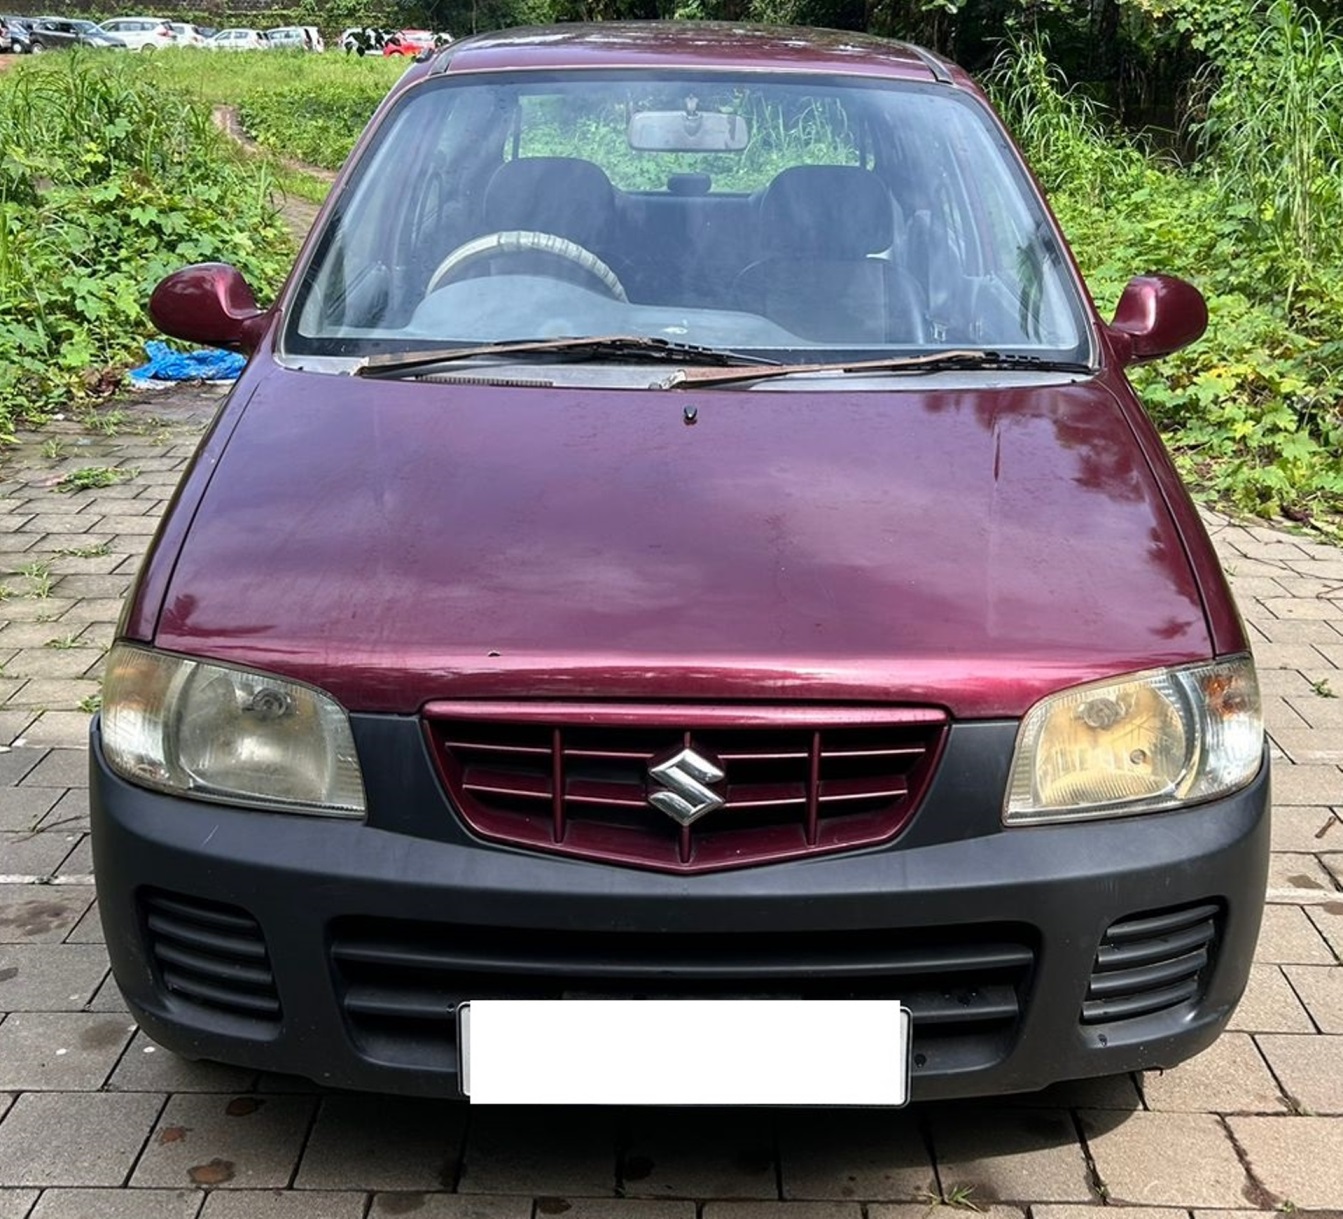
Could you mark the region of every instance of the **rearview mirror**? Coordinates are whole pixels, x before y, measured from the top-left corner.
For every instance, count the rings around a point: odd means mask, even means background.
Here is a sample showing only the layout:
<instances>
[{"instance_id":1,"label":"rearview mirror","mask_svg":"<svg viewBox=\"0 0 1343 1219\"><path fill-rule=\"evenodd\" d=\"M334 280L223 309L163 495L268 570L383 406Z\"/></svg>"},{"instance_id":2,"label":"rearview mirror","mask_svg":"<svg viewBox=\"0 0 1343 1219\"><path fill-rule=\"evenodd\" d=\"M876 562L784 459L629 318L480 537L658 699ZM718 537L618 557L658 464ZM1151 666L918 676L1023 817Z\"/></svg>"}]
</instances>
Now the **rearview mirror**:
<instances>
[{"instance_id":1,"label":"rearview mirror","mask_svg":"<svg viewBox=\"0 0 1343 1219\"><path fill-rule=\"evenodd\" d=\"M1206 330L1208 319L1206 303L1197 288L1183 280L1165 275L1137 276L1126 285L1109 329L1120 358L1125 365L1147 361L1171 354L1197 340Z\"/></svg>"},{"instance_id":2,"label":"rearview mirror","mask_svg":"<svg viewBox=\"0 0 1343 1219\"><path fill-rule=\"evenodd\" d=\"M259 309L252 292L241 273L231 265L220 263L193 264L172 274L159 283L150 297L148 309L154 324L165 334L191 342L249 353L255 349L269 321L269 313Z\"/></svg>"},{"instance_id":3,"label":"rearview mirror","mask_svg":"<svg viewBox=\"0 0 1343 1219\"><path fill-rule=\"evenodd\" d=\"M691 98L685 110L665 111L644 111L633 113L628 122L627 138L630 148L639 151L671 152L676 151L742 151L749 141L749 125L743 117L735 114L699 111Z\"/></svg>"}]
</instances>

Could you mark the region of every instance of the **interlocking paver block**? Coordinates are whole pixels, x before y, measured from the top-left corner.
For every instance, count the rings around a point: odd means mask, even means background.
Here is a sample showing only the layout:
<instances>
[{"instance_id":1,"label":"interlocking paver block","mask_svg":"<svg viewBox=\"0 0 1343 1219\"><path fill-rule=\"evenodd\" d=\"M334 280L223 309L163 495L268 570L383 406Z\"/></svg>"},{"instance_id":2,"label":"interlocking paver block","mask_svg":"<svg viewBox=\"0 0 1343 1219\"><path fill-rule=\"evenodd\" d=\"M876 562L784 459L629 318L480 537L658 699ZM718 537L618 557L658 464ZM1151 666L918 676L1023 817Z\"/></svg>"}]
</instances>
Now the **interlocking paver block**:
<instances>
[{"instance_id":1,"label":"interlocking paver block","mask_svg":"<svg viewBox=\"0 0 1343 1219\"><path fill-rule=\"evenodd\" d=\"M1188 1219L1188 1212L1182 1209L1147 1207L1139 1208L1107 1205L1102 1212L1090 1206L1062 1204L1043 1204L1030 1207L1030 1219ZM1229 1219L1228 1212L1218 1212L1220 1219Z\"/></svg>"},{"instance_id":2,"label":"interlocking paver block","mask_svg":"<svg viewBox=\"0 0 1343 1219\"><path fill-rule=\"evenodd\" d=\"M35 891L34 887L25 885L0 885L0 942L32 943L47 942L60 942L66 938L87 912L93 900L92 892L48 887Z\"/></svg>"},{"instance_id":3,"label":"interlocking paver block","mask_svg":"<svg viewBox=\"0 0 1343 1219\"><path fill-rule=\"evenodd\" d=\"M610 1196L615 1192L616 1140L614 1111L602 1108L576 1109L493 1106L471 1111L458 1190L463 1193L525 1194L555 1196Z\"/></svg>"},{"instance_id":4,"label":"interlocking paver block","mask_svg":"<svg viewBox=\"0 0 1343 1219\"><path fill-rule=\"evenodd\" d=\"M134 1186L163 1186L177 1188L187 1186L259 1189L287 1186L294 1172L315 1104L310 1097L261 1097L246 1095L176 1095L169 1100L130 1181Z\"/></svg>"},{"instance_id":5,"label":"interlocking paver block","mask_svg":"<svg viewBox=\"0 0 1343 1219\"><path fill-rule=\"evenodd\" d=\"M0 876L48 876L54 873L61 863L76 847L80 838L80 834L57 831L32 833L0 832Z\"/></svg>"},{"instance_id":6,"label":"interlocking paver block","mask_svg":"<svg viewBox=\"0 0 1343 1219\"><path fill-rule=\"evenodd\" d=\"M1136 1110L1143 1106L1133 1075L1125 1074L1056 1083L1037 1092L1017 1094L999 1098L1003 1106L1033 1108L1070 1109L1074 1108Z\"/></svg>"},{"instance_id":7,"label":"interlocking paver block","mask_svg":"<svg viewBox=\"0 0 1343 1219\"><path fill-rule=\"evenodd\" d=\"M1297 852L1317 852L1335 845L1343 850L1343 820L1330 807L1308 806L1279 806L1275 799L1271 821L1272 850L1276 851ZM1343 801L1343 792L1338 798Z\"/></svg>"},{"instance_id":8,"label":"interlocking paver block","mask_svg":"<svg viewBox=\"0 0 1343 1219\"><path fill-rule=\"evenodd\" d=\"M1274 742L1293 763L1302 764L1343 762L1343 734L1329 729L1289 729L1272 730L1271 735Z\"/></svg>"},{"instance_id":9,"label":"interlocking paver block","mask_svg":"<svg viewBox=\"0 0 1343 1219\"><path fill-rule=\"evenodd\" d=\"M77 833L89 833L89 813L88 792L87 788L74 788L66 791L61 798L42 820L41 828L43 832L59 831Z\"/></svg>"},{"instance_id":10,"label":"interlocking paver block","mask_svg":"<svg viewBox=\"0 0 1343 1219\"><path fill-rule=\"evenodd\" d=\"M1111 1202L1136 1205L1234 1207L1245 1205L1246 1178L1234 1147L1218 1117L1202 1114L1138 1112L1116 1121L1114 1114L1085 1111L1080 1116L1096 1170Z\"/></svg>"},{"instance_id":11,"label":"interlocking paver block","mask_svg":"<svg viewBox=\"0 0 1343 1219\"><path fill-rule=\"evenodd\" d=\"M958 1211L962 1208L930 1204L875 1204L867 1208L868 1219L945 1219L948 1208ZM1005 1206L984 1206L974 1203L973 1198L969 1201L978 1207L978 1211L965 1211L966 1216L977 1215L984 1219L1024 1219L1025 1212L1021 1209Z\"/></svg>"},{"instance_id":12,"label":"interlocking paver block","mask_svg":"<svg viewBox=\"0 0 1343 1219\"><path fill-rule=\"evenodd\" d=\"M1343 1145L1343 1118L1293 1116L1289 1117L1229 1117L1227 1124L1245 1156L1255 1182L1269 1196L1248 1198L1265 1206L1285 1207L1290 1202L1293 1209L1328 1209L1336 1212L1343 1197L1343 1156L1338 1152Z\"/></svg>"},{"instance_id":13,"label":"interlocking paver block","mask_svg":"<svg viewBox=\"0 0 1343 1219\"><path fill-rule=\"evenodd\" d=\"M1323 1033L1343 1036L1343 966L1284 966L1284 972L1296 994L1304 1004L1314 1022Z\"/></svg>"},{"instance_id":14,"label":"interlocking paver block","mask_svg":"<svg viewBox=\"0 0 1343 1219\"><path fill-rule=\"evenodd\" d=\"M1089 1180L1086 1162L1071 1115L1063 1110L1014 1110L955 1104L935 1112L931 1120L933 1148L944 1193L955 1187L972 1189L974 1198L981 1201L1091 1201L1095 1196Z\"/></svg>"},{"instance_id":15,"label":"interlocking paver block","mask_svg":"<svg viewBox=\"0 0 1343 1219\"><path fill-rule=\"evenodd\" d=\"M93 649L80 648L61 650L39 646L20 649L5 669L12 676L30 678L70 678L82 676L98 657Z\"/></svg>"},{"instance_id":16,"label":"interlocking paver block","mask_svg":"<svg viewBox=\"0 0 1343 1219\"><path fill-rule=\"evenodd\" d=\"M1228 1027L1231 1031L1311 1033L1315 1030L1309 1015L1283 973L1284 967L1267 964L1254 964L1251 968L1248 985Z\"/></svg>"},{"instance_id":17,"label":"interlocking paver block","mask_svg":"<svg viewBox=\"0 0 1343 1219\"><path fill-rule=\"evenodd\" d=\"M911 1114L880 1111L841 1111L836 1111L822 1124L810 1112L786 1113L780 1119L779 1142L783 1195L786 1199L885 1200L912 1200L936 1193L936 1178L923 1136Z\"/></svg>"},{"instance_id":18,"label":"interlocking paver block","mask_svg":"<svg viewBox=\"0 0 1343 1219\"><path fill-rule=\"evenodd\" d=\"M389 1192L376 1195L369 1213L371 1219L389 1219L393 1216L413 1215L415 1219L531 1219L534 1201L530 1196L464 1195ZM623 1202L629 1209L611 1213L610 1219L695 1219L694 1203L680 1204L689 1207L688 1213L646 1214L638 1208L674 1205L649 1201ZM582 1219L588 1206L605 1201L597 1199L576 1199L568 1201L571 1209L563 1211L564 1219ZM543 1219L559 1208L546 1210L536 1207L537 1219Z\"/></svg>"},{"instance_id":19,"label":"interlocking paver block","mask_svg":"<svg viewBox=\"0 0 1343 1219\"><path fill-rule=\"evenodd\" d=\"M703 1219L862 1219L862 1209L856 1202L821 1201L783 1202L777 1201L711 1201L703 1207Z\"/></svg>"},{"instance_id":20,"label":"interlocking paver block","mask_svg":"<svg viewBox=\"0 0 1343 1219\"><path fill-rule=\"evenodd\" d=\"M1287 1094L1310 1114L1343 1114L1343 1036L1275 1034L1263 1034L1256 1037L1259 1045ZM1343 1121L1338 1130L1343 1137Z\"/></svg>"},{"instance_id":21,"label":"interlocking paver block","mask_svg":"<svg viewBox=\"0 0 1343 1219\"><path fill-rule=\"evenodd\" d=\"M1270 1112L1287 1110L1279 1088L1249 1034L1225 1033L1209 1049L1169 1071L1149 1071L1144 1073L1143 1093L1148 1106L1153 1111L1189 1112Z\"/></svg>"},{"instance_id":22,"label":"interlocking paver block","mask_svg":"<svg viewBox=\"0 0 1343 1219\"><path fill-rule=\"evenodd\" d=\"M1309 919L1328 944L1333 955L1343 961L1343 899L1336 902L1327 902L1309 908L1308 915Z\"/></svg>"},{"instance_id":23,"label":"interlocking paver block","mask_svg":"<svg viewBox=\"0 0 1343 1219\"><path fill-rule=\"evenodd\" d=\"M0 788L0 832L31 832L63 796L65 789L52 787L18 786Z\"/></svg>"},{"instance_id":24,"label":"interlocking paver block","mask_svg":"<svg viewBox=\"0 0 1343 1219\"><path fill-rule=\"evenodd\" d=\"M201 1193L189 1190L70 1189L57 1188L45 1190L29 1219L195 1219L202 1202Z\"/></svg>"},{"instance_id":25,"label":"interlocking paver block","mask_svg":"<svg viewBox=\"0 0 1343 1219\"><path fill-rule=\"evenodd\" d=\"M564 1200L568 1207L563 1213L563 1219L695 1219L695 1203L688 1200L654 1199L577 1198ZM558 1207L552 1204L553 1200L541 1199L537 1207L537 1219L547 1219L558 1215ZM495 1216L469 1216L470 1219L495 1219ZM376 1201L372 1214L380 1214ZM500 1215L497 1219L510 1219L505 1215Z\"/></svg>"},{"instance_id":26,"label":"interlocking paver block","mask_svg":"<svg viewBox=\"0 0 1343 1219\"><path fill-rule=\"evenodd\" d=\"M37 1189L20 1189L0 1188L0 1219L25 1219L30 1213L30 1209L39 1195Z\"/></svg>"},{"instance_id":27,"label":"interlocking paver block","mask_svg":"<svg viewBox=\"0 0 1343 1219\"><path fill-rule=\"evenodd\" d=\"M116 1186L122 1184L141 1150L163 1102L161 1095L31 1092L21 1096L0 1124L0 1181L10 1185Z\"/></svg>"},{"instance_id":28,"label":"interlocking paver block","mask_svg":"<svg viewBox=\"0 0 1343 1219\"><path fill-rule=\"evenodd\" d=\"M247 1191L230 1190L213 1192L206 1199L199 1219L364 1219L366 1199L362 1192L331 1193L275 1191Z\"/></svg>"},{"instance_id":29,"label":"interlocking paver block","mask_svg":"<svg viewBox=\"0 0 1343 1219\"><path fill-rule=\"evenodd\" d=\"M19 1090L72 1091L82 1089L95 1090L101 1087L130 1038L135 1027L120 1015L74 1012L43 1012L39 1013L11 1013L0 1026L0 1088Z\"/></svg>"},{"instance_id":30,"label":"interlocking paver block","mask_svg":"<svg viewBox=\"0 0 1343 1219\"><path fill-rule=\"evenodd\" d=\"M133 1041L121 1058L106 1085L109 1091L243 1093L250 1090L256 1078L256 1072L209 1062L193 1062L155 1045L143 1032L137 1032Z\"/></svg>"},{"instance_id":31,"label":"interlocking paver block","mask_svg":"<svg viewBox=\"0 0 1343 1219\"><path fill-rule=\"evenodd\" d=\"M620 1164L625 1196L677 1197L702 1199L777 1198L772 1122L761 1110L654 1110L636 1113L630 1124L634 1129Z\"/></svg>"},{"instance_id":32,"label":"interlocking paver block","mask_svg":"<svg viewBox=\"0 0 1343 1219\"><path fill-rule=\"evenodd\" d=\"M98 988L107 972L107 952L101 946L80 944L0 944L0 1011L80 1011Z\"/></svg>"},{"instance_id":33,"label":"interlocking paver block","mask_svg":"<svg viewBox=\"0 0 1343 1219\"><path fill-rule=\"evenodd\" d=\"M457 1175L467 1115L465 1106L455 1102L381 1097L325 1096L295 1182L300 1189L344 1189L430 1191L452 1188ZM613 1154L607 1153L607 1169L613 1162Z\"/></svg>"},{"instance_id":34,"label":"interlocking paver block","mask_svg":"<svg viewBox=\"0 0 1343 1219\"><path fill-rule=\"evenodd\" d=\"M1265 907L1262 926L1254 958L1261 963L1290 964L1333 964L1333 954L1301 907L1294 905L1271 905Z\"/></svg>"},{"instance_id":35,"label":"interlocking paver block","mask_svg":"<svg viewBox=\"0 0 1343 1219\"><path fill-rule=\"evenodd\" d=\"M90 718L88 712L48 710L33 721L26 731L24 739L28 744L65 748L77 746L87 742Z\"/></svg>"},{"instance_id":36,"label":"interlocking paver block","mask_svg":"<svg viewBox=\"0 0 1343 1219\"><path fill-rule=\"evenodd\" d=\"M81 749L51 749L42 752L39 760L27 772L22 780L24 785L64 787L87 786L89 765L87 750ZM38 751L27 751L35 755Z\"/></svg>"}]
</instances>

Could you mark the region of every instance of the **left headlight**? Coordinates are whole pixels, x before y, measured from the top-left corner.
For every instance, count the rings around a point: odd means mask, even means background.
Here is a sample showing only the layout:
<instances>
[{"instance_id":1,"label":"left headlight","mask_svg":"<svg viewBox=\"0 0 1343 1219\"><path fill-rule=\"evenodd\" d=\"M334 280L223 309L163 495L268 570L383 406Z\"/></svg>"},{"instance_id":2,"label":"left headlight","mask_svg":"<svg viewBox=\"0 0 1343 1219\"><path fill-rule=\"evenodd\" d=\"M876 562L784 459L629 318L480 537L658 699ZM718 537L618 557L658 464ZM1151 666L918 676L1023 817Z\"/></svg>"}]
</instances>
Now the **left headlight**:
<instances>
[{"instance_id":1,"label":"left headlight","mask_svg":"<svg viewBox=\"0 0 1343 1219\"><path fill-rule=\"evenodd\" d=\"M1026 714L1017 737L1003 819L1008 826L1115 816L1169 809L1214 798L1246 785L1261 766L1264 733L1261 703L1253 662L1247 655L1207 663L1143 672L1069 689L1043 699Z\"/></svg>"},{"instance_id":2,"label":"left headlight","mask_svg":"<svg viewBox=\"0 0 1343 1219\"><path fill-rule=\"evenodd\" d=\"M108 656L100 720L103 750L111 769L133 783L193 797L256 805L275 810L357 817L365 813L365 796L348 717L338 702L318 689L276 676L160 652L134 645L116 644Z\"/></svg>"}]
</instances>

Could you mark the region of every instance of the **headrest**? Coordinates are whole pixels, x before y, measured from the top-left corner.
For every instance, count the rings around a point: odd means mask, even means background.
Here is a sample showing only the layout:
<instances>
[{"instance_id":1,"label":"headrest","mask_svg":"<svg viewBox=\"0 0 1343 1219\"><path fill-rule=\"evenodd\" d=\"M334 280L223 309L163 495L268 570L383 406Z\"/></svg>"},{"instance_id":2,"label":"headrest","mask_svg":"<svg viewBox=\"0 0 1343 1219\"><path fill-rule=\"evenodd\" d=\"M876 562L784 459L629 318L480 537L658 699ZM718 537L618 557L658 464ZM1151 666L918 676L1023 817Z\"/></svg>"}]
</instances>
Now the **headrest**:
<instances>
[{"instance_id":1,"label":"headrest","mask_svg":"<svg viewBox=\"0 0 1343 1219\"><path fill-rule=\"evenodd\" d=\"M886 187L873 172L854 166L794 166L779 173L766 189L760 203L761 248L774 255L855 259L890 248L894 238L892 199Z\"/></svg>"},{"instance_id":2,"label":"headrest","mask_svg":"<svg viewBox=\"0 0 1343 1219\"><path fill-rule=\"evenodd\" d=\"M608 177L598 165L582 159L558 157L525 157L504 162L491 177L484 196L485 221L496 231L529 230L555 234L589 248L609 228L614 210L614 190Z\"/></svg>"}]
</instances>

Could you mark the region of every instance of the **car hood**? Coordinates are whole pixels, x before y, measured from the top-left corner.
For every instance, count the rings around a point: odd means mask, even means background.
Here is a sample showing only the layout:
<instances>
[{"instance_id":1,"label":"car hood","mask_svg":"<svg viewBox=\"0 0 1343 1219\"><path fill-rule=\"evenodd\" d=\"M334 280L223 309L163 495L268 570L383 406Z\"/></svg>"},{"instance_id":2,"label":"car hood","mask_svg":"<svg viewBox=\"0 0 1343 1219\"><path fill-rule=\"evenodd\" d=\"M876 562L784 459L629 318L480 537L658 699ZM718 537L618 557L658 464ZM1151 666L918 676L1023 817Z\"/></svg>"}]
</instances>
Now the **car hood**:
<instances>
[{"instance_id":1,"label":"car hood","mask_svg":"<svg viewBox=\"0 0 1343 1219\"><path fill-rule=\"evenodd\" d=\"M1208 656L1212 651L1199 592L1175 524L1116 400L1100 381L967 389L904 381L892 392L659 391L385 382L270 368L238 419L180 550L157 623L158 646L282 672L326 688L353 710L412 713L430 699L526 697L879 701L939 705L967 718L1018 715L1045 692L1101 676Z\"/></svg>"}]
</instances>

